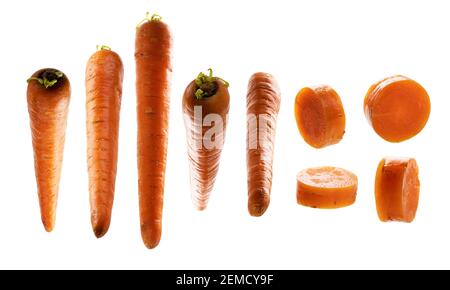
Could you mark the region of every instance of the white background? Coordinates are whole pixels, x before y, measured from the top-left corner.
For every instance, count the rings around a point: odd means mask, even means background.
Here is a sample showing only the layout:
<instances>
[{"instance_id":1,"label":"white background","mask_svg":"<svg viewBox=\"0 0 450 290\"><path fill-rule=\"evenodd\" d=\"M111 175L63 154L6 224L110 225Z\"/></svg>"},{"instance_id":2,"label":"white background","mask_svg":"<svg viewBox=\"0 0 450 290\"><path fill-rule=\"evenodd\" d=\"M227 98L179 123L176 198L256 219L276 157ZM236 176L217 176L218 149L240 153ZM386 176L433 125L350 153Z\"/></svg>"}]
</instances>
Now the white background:
<instances>
[{"instance_id":1,"label":"white background","mask_svg":"<svg viewBox=\"0 0 450 290\"><path fill-rule=\"evenodd\" d=\"M148 269L199 268L217 269L402 268L450 268L450 193L448 188L450 172L449 90L450 44L448 30L450 23L448 1L241 1L110 1L18 1L2 1L0 9L1 44L0 63L1 94L0 123L0 268L144 268ZM140 237L137 187L134 38L136 24L143 19L146 11L159 13L171 28L174 40L174 66L162 241L156 250L147 250ZM125 75L121 118L119 160L115 200L111 228L104 238L97 240L91 230L88 196L86 155L84 74L86 62L98 44L106 44L121 55L125 66ZM54 233L46 234L41 223L37 198L26 96L26 79L41 67L55 67L69 75L73 89L69 115L56 225ZM231 105L227 135L218 177L206 212L197 212L191 204L185 134L181 110L182 94L186 85L201 71L210 67L230 83ZM282 104L278 121L271 205L262 218L251 218L247 212L246 131L246 92L248 78L256 71L270 72L278 79L282 90ZM403 74L417 80L428 90L432 104L432 112L426 128L415 138L399 144L389 144L376 135L366 122L363 112L363 98L371 83L393 74ZM377 218L373 191L374 177L378 162L386 155L415 157L420 167L421 197L416 219L412 224L380 223ZM346 135L338 145L316 150L305 144L297 130L293 112L295 94L303 87L322 83L329 84L341 95L347 117ZM303 168L321 165L340 166L352 171L359 176L358 198L353 206L337 210L318 210L296 205L296 173Z\"/></svg>"}]
</instances>

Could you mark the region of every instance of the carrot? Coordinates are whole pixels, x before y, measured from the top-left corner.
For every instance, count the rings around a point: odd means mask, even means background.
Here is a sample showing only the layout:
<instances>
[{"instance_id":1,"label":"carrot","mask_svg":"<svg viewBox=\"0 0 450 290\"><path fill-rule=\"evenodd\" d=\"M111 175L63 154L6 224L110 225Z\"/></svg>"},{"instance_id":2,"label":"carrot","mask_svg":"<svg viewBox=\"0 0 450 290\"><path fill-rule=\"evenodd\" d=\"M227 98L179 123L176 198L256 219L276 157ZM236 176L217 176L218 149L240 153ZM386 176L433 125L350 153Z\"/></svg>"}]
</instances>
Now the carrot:
<instances>
[{"instance_id":1,"label":"carrot","mask_svg":"<svg viewBox=\"0 0 450 290\"><path fill-rule=\"evenodd\" d=\"M168 27L157 14L151 17L147 13L147 18L137 27L135 46L136 75L137 111L137 127L138 131L137 144L137 151L139 186L139 200L141 233L144 244L149 248L154 248L159 244L162 228L162 215L168 136L170 79L172 70L171 57L172 38Z\"/></svg>"},{"instance_id":2,"label":"carrot","mask_svg":"<svg viewBox=\"0 0 450 290\"><path fill-rule=\"evenodd\" d=\"M418 206L419 200L420 186L418 166L415 160L411 158L384 158L379 163L376 175L375 188L376 205L379 218L382 222L391 221L413 222Z\"/></svg>"},{"instance_id":3,"label":"carrot","mask_svg":"<svg viewBox=\"0 0 450 290\"><path fill-rule=\"evenodd\" d=\"M248 181L248 210L251 216L259 216L263 215L269 206L272 181L272 174L273 154L277 115L280 107L280 92L278 84L272 75L260 72L255 74L249 79L247 98L247 159Z\"/></svg>"},{"instance_id":4,"label":"carrot","mask_svg":"<svg viewBox=\"0 0 450 290\"><path fill-rule=\"evenodd\" d=\"M380 81L370 87L365 97L364 104L364 110L367 119L377 134L385 140L391 142L400 142L411 138L418 134L425 126L428 120L430 113L430 99L425 89L418 83L404 76L397 75Z\"/></svg>"},{"instance_id":5,"label":"carrot","mask_svg":"<svg viewBox=\"0 0 450 290\"><path fill-rule=\"evenodd\" d=\"M118 138L123 75L123 65L119 55L112 51L107 46L101 46L98 51L93 54L88 61L86 71L86 111L87 141L87 156L89 179L90 202L91 212L91 222L94 233L97 238L102 237L108 230L110 224L114 195L117 166Z\"/></svg>"},{"instance_id":6,"label":"carrot","mask_svg":"<svg viewBox=\"0 0 450 290\"><path fill-rule=\"evenodd\" d=\"M182 108L183 112L188 144L188 154L190 166L191 188L192 200L195 207L199 210L204 210L206 207L218 172L220 157L223 145L227 123L227 116L229 109L229 100L228 83L219 77L214 77L210 68L208 76L200 72L197 78L188 85L183 96Z\"/></svg>"},{"instance_id":7,"label":"carrot","mask_svg":"<svg viewBox=\"0 0 450 290\"><path fill-rule=\"evenodd\" d=\"M302 205L314 208L329 209L334 209L344 207L351 205L355 202L358 182L356 175L344 169L333 167L318 167L314 168L310 168L302 171L297 175L297 202Z\"/></svg>"},{"instance_id":8,"label":"carrot","mask_svg":"<svg viewBox=\"0 0 450 290\"><path fill-rule=\"evenodd\" d=\"M338 94L330 87L324 85L304 88L296 95L295 106L295 115L299 131L306 143L315 148L321 148L338 143L342 139L345 132L345 127L346 121L345 114L341 100Z\"/></svg>"},{"instance_id":9,"label":"carrot","mask_svg":"<svg viewBox=\"0 0 450 290\"><path fill-rule=\"evenodd\" d=\"M71 90L69 81L65 74L55 69L46 68L37 71L28 79L27 96L28 109L30 118L34 156L35 173L42 220L45 230L50 233L53 230L55 222L58 192L62 163L67 119Z\"/></svg>"}]
</instances>

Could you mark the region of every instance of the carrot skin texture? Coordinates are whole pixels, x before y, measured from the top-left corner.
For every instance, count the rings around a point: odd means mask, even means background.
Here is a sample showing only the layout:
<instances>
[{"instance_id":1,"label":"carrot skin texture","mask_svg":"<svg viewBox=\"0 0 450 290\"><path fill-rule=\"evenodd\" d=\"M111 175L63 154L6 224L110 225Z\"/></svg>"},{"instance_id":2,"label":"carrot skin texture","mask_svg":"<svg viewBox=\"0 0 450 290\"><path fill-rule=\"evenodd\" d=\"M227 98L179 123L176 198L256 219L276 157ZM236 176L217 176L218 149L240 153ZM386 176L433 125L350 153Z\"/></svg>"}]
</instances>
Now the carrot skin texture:
<instances>
[{"instance_id":1,"label":"carrot skin texture","mask_svg":"<svg viewBox=\"0 0 450 290\"><path fill-rule=\"evenodd\" d=\"M137 113L137 128L138 132L137 143L139 187L139 200L141 233L144 244L149 248L155 248L159 243L161 236L164 187L168 137L169 110L170 96L170 82L172 70L171 56L172 40L169 28L165 23L159 20L152 20L144 23L137 28L135 47L136 73Z\"/></svg>"},{"instance_id":2,"label":"carrot skin texture","mask_svg":"<svg viewBox=\"0 0 450 290\"><path fill-rule=\"evenodd\" d=\"M217 79L216 83L218 87L217 92L212 96L201 99L196 99L194 95L197 87L194 80L189 84L184 92L182 106L187 137L188 154L190 169L191 191L192 201L196 209L201 211L206 209L213 186L218 172L222 147L224 141L227 124L227 118L229 110L229 102L230 98L227 86L222 80ZM205 146L207 139L203 138L212 127L208 126L202 126L206 116L214 114L219 115L222 121L223 130L215 136L216 140L222 140L222 144L218 144L212 148ZM201 108L202 116L201 124L196 124L198 120L194 120L195 107ZM200 129L198 125L202 125Z\"/></svg>"},{"instance_id":3,"label":"carrot skin texture","mask_svg":"<svg viewBox=\"0 0 450 290\"><path fill-rule=\"evenodd\" d=\"M63 156L66 126L71 93L70 82L65 75L52 87L46 88L38 82L34 80L28 81L27 95L27 99L32 135L32 142L33 146L35 171L42 222L46 231L50 232L54 229L59 185ZM45 71L57 71L53 69L43 69L34 73L32 77L40 77Z\"/></svg>"},{"instance_id":4,"label":"carrot skin texture","mask_svg":"<svg viewBox=\"0 0 450 290\"><path fill-rule=\"evenodd\" d=\"M87 157L89 180L90 203L91 211L91 223L95 236L99 238L106 234L109 228L114 197L116 173L117 167L118 143L120 112L122 93L123 71L123 65L119 55L112 51L108 50L99 50L91 56L87 64L86 73L86 116L87 138Z\"/></svg>"},{"instance_id":5,"label":"carrot skin texture","mask_svg":"<svg viewBox=\"0 0 450 290\"><path fill-rule=\"evenodd\" d=\"M248 210L251 215L256 217L264 214L268 207L270 202L270 195L272 183L272 173L273 155L277 117L280 106L280 90L277 82L273 76L269 74L260 72L253 74L249 81L247 99L247 158L248 180ZM268 130L262 133L260 129ZM266 121L266 125L259 124Z\"/></svg>"}]
</instances>

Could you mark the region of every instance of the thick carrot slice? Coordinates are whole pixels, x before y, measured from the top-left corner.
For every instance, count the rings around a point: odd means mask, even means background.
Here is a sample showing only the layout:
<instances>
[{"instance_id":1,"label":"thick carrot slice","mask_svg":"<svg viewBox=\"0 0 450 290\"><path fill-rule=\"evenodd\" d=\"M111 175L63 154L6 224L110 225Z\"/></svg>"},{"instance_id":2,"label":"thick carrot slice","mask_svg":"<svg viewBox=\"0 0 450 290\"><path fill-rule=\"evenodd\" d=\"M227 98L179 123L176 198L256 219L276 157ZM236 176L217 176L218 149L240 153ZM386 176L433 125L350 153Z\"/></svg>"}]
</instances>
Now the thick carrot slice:
<instances>
[{"instance_id":1,"label":"thick carrot slice","mask_svg":"<svg viewBox=\"0 0 450 290\"><path fill-rule=\"evenodd\" d=\"M50 232L54 229L55 222L58 192L62 164L66 127L71 90L69 81L65 74L55 69L51 69L47 68L36 71L28 81L27 96L28 108L30 119L34 157L35 170L42 221L46 231Z\"/></svg>"},{"instance_id":2,"label":"thick carrot slice","mask_svg":"<svg viewBox=\"0 0 450 290\"><path fill-rule=\"evenodd\" d=\"M108 231L110 223L114 196L117 165L118 142L120 111L122 93L123 71L123 65L119 55L112 51L107 46L102 46L97 52L92 55L88 61L86 71L86 104L87 148L87 154L92 228L96 237L100 238Z\"/></svg>"},{"instance_id":3,"label":"thick carrot slice","mask_svg":"<svg viewBox=\"0 0 450 290\"><path fill-rule=\"evenodd\" d=\"M345 126L346 122L344 109L339 95L329 86L324 85L315 87L307 87L300 90L296 97L295 104L295 115L298 128L305 142L316 148L321 148L338 143L342 139L345 132Z\"/></svg>"},{"instance_id":4,"label":"thick carrot slice","mask_svg":"<svg viewBox=\"0 0 450 290\"><path fill-rule=\"evenodd\" d=\"M137 109L137 124L138 134L137 143L139 187L139 201L141 234L145 245L149 248L155 248L159 243L161 236L164 188L167 150L170 94L170 82L172 70L171 57L172 40L169 28L156 14L145 20L137 29L135 46L136 74Z\"/></svg>"},{"instance_id":5,"label":"thick carrot slice","mask_svg":"<svg viewBox=\"0 0 450 290\"><path fill-rule=\"evenodd\" d=\"M356 175L344 169L333 167L317 167L315 168L309 168L298 173L297 178L297 202L302 205L315 208L330 209L345 207L351 205L355 202L358 182Z\"/></svg>"},{"instance_id":6,"label":"thick carrot slice","mask_svg":"<svg viewBox=\"0 0 450 290\"><path fill-rule=\"evenodd\" d=\"M218 172L220 157L223 145L227 123L227 117L229 109L229 100L228 83L221 79L212 75L212 69L208 75L200 73L197 78L188 85L184 93L182 107L187 137L189 162L190 166L191 188L192 200L195 207L199 210L205 210Z\"/></svg>"},{"instance_id":7,"label":"thick carrot slice","mask_svg":"<svg viewBox=\"0 0 450 290\"><path fill-rule=\"evenodd\" d=\"M247 98L247 158L248 180L248 210L251 216L262 216L268 207L270 202L270 195L272 183L272 173L273 155L276 125L276 121L280 106L280 92L278 84L274 77L269 74L260 72L253 75L249 80Z\"/></svg>"},{"instance_id":8,"label":"thick carrot slice","mask_svg":"<svg viewBox=\"0 0 450 290\"><path fill-rule=\"evenodd\" d=\"M364 104L364 110L367 119L377 134L386 141L393 142L400 142L411 138L418 134L425 126L428 120L430 112L430 99L425 89L415 81L403 76L399 75L387 78L371 86L365 97Z\"/></svg>"},{"instance_id":9,"label":"thick carrot slice","mask_svg":"<svg viewBox=\"0 0 450 290\"><path fill-rule=\"evenodd\" d=\"M376 175L375 188L375 193L378 216L381 221L394 221L411 222L414 220L418 206L419 199L420 185L418 174L418 167L415 159L409 158L385 158L379 163Z\"/></svg>"}]
</instances>

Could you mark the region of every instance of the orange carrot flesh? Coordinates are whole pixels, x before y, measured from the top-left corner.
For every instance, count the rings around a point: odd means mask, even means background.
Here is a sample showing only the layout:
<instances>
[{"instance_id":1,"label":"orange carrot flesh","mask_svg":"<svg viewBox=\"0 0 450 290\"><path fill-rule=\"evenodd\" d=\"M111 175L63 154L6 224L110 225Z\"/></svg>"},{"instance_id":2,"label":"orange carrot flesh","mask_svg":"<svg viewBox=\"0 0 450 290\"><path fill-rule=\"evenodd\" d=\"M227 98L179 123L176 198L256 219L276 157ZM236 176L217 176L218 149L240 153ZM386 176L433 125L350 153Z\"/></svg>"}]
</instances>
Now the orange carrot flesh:
<instances>
[{"instance_id":1,"label":"orange carrot flesh","mask_svg":"<svg viewBox=\"0 0 450 290\"><path fill-rule=\"evenodd\" d=\"M411 138L418 134L425 126L428 120L431 108L430 99L425 89L418 83L404 76L394 76L385 79L371 86L365 97L364 104L364 110L367 119L377 134L385 140L391 142L400 142Z\"/></svg>"},{"instance_id":2,"label":"orange carrot flesh","mask_svg":"<svg viewBox=\"0 0 450 290\"><path fill-rule=\"evenodd\" d=\"M92 228L96 237L100 239L109 229L114 196L117 165L118 143L120 112L122 93L123 71L123 65L119 55L107 48L102 46L102 49L93 54L88 61L86 71L86 115L87 137L87 155Z\"/></svg>"},{"instance_id":3,"label":"orange carrot flesh","mask_svg":"<svg viewBox=\"0 0 450 290\"><path fill-rule=\"evenodd\" d=\"M382 222L391 221L412 222L415 217L419 201L420 185L418 167L415 159L405 158L384 158L379 164L376 175L375 188L375 193L378 216Z\"/></svg>"},{"instance_id":4,"label":"orange carrot flesh","mask_svg":"<svg viewBox=\"0 0 450 290\"><path fill-rule=\"evenodd\" d=\"M356 175L344 169L333 167L319 167L315 168L311 168L301 171L297 176L297 202L302 205L314 208L328 209L332 209L344 207L351 205L355 202L358 182Z\"/></svg>"},{"instance_id":5,"label":"orange carrot flesh","mask_svg":"<svg viewBox=\"0 0 450 290\"><path fill-rule=\"evenodd\" d=\"M272 183L272 173L273 155L276 125L276 121L280 106L280 92L278 84L272 75L265 73L255 73L249 80L247 99L247 159L248 181L248 210L251 216L260 216L264 214L268 207L270 202L270 195Z\"/></svg>"},{"instance_id":6,"label":"orange carrot flesh","mask_svg":"<svg viewBox=\"0 0 450 290\"><path fill-rule=\"evenodd\" d=\"M161 237L164 187L168 137L170 80L172 71L171 58L172 39L168 26L158 17L154 16L143 23L137 28L135 47L136 73L137 113L137 124L138 134L137 143L139 187L139 200L141 233L144 244L149 248L155 248L159 243Z\"/></svg>"},{"instance_id":7,"label":"orange carrot flesh","mask_svg":"<svg viewBox=\"0 0 450 290\"><path fill-rule=\"evenodd\" d=\"M71 90L68 78L62 73L55 69L41 69L33 74L28 82L27 95L28 111L29 111L34 157L35 172L41 213L41 217L45 230L49 232L53 230L55 223L58 192L63 156L66 127Z\"/></svg>"},{"instance_id":8,"label":"orange carrot flesh","mask_svg":"<svg viewBox=\"0 0 450 290\"><path fill-rule=\"evenodd\" d=\"M191 82L184 91L182 108L184 116L188 147L188 153L190 168L191 189L192 201L195 207L199 210L204 210L207 206L209 199L218 171L223 142L225 138L225 132L227 124L227 117L229 109L229 100L228 83L217 77L212 77L212 70L209 78L203 75L207 79L203 85L205 86L203 93L207 92L209 88L211 95L202 97L198 86L199 78ZM222 130L215 132L215 140L221 140L214 143L212 147L207 145L208 140L207 136L213 125L205 124L203 122L207 116L216 116L222 124ZM200 125L196 119L195 112L196 108L201 110L200 119ZM218 125L214 123L214 126Z\"/></svg>"},{"instance_id":9,"label":"orange carrot flesh","mask_svg":"<svg viewBox=\"0 0 450 290\"><path fill-rule=\"evenodd\" d=\"M322 85L322 86L304 88L297 94L295 102L295 115L299 131L306 143L315 148L321 148L338 143L342 139L345 132L345 125L346 123L345 114L341 100L339 96L331 87Z\"/></svg>"}]
</instances>

